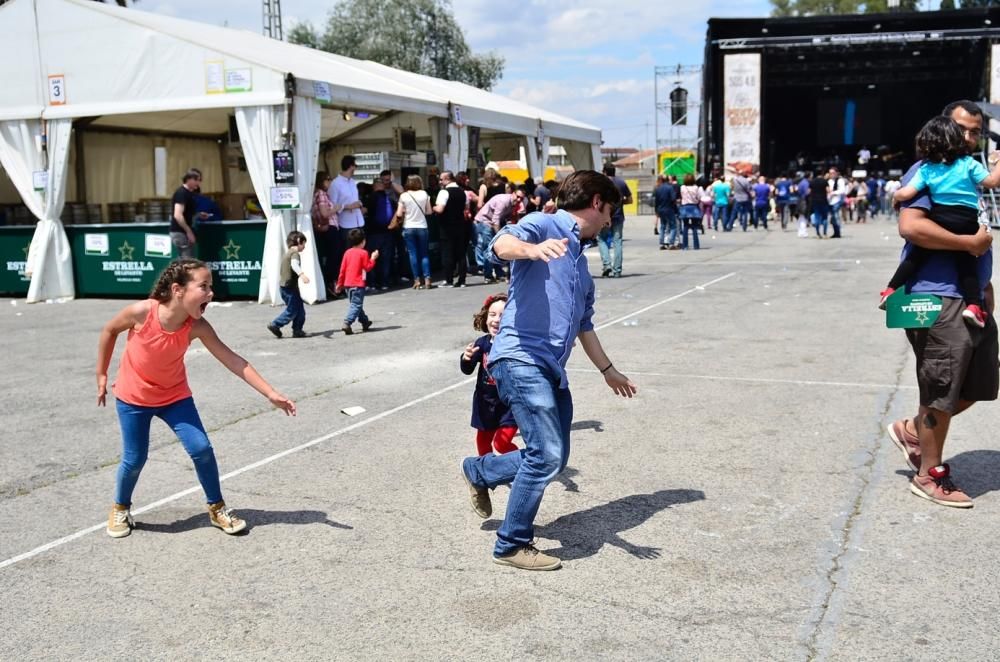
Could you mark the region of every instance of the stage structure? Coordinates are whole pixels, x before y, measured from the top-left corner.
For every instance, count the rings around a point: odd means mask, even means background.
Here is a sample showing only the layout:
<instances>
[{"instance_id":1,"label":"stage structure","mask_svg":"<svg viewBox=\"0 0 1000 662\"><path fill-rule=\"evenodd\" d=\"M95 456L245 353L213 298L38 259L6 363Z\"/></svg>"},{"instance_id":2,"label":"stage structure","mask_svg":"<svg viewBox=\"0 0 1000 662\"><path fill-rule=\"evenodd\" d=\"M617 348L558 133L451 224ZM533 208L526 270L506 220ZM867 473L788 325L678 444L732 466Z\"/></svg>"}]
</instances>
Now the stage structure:
<instances>
[{"instance_id":1,"label":"stage structure","mask_svg":"<svg viewBox=\"0 0 1000 662\"><path fill-rule=\"evenodd\" d=\"M1000 101L1000 65L1000 21L1000 8L792 18L709 19L704 62L699 163L704 172L746 166L772 176L787 171L823 169L835 165L846 173L859 168L888 175L905 169L914 159L913 140L918 129L949 102L958 99ZM872 154L865 164L864 150Z\"/></svg>"},{"instance_id":2,"label":"stage structure","mask_svg":"<svg viewBox=\"0 0 1000 662\"><path fill-rule=\"evenodd\" d=\"M675 174L680 176L689 172L696 172L695 156L703 131L701 126L702 73L702 66L678 65L672 66L654 66L654 105L656 160L657 174Z\"/></svg>"}]
</instances>

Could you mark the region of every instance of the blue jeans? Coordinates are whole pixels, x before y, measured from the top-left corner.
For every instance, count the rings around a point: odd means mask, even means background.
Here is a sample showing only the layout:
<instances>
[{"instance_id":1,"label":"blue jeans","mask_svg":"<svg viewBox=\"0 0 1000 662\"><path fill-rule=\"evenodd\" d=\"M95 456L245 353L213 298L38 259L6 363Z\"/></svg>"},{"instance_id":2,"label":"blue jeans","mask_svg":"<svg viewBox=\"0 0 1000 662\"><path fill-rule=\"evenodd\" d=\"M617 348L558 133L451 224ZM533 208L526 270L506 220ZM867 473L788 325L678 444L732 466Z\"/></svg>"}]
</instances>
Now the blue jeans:
<instances>
[{"instance_id":1,"label":"blue jeans","mask_svg":"<svg viewBox=\"0 0 1000 662\"><path fill-rule=\"evenodd\" d=\"M745 232L751 215L751 203L749 199L744 201L734 201L733 205L733 209L729 219L728 229L731 230L737 219Z\"/></svg>"},{"instance_id":2,"label":"blue jeans","mask_svg":"<svg viewBox=\"0 0 1000 662\"><path fill-rule=\"evenodd\" d=\"M842 201L830 205L830 221L832 225L833 232L832 236L836 238L841 236L840 217L840 210L844 207L845 203ZM824 235L825 233L825 225L824 227Z\"/></svg>"},{"instance_id":3,"label":"blue jeans","mask_svg":"<svg viewBox=\"0 0 1000 662\"><path fill-rule=\"evenodd\" d=\"M429 232L427 228L413 228L403 230L403 237L406 247L414 280L421 278L430 281L429 242Z\"/></svg>"},{"instance_id":4,"label":"blue jeans","mask_svg":"<svg viewBox=\"0 0 1000 662\"><path fill-rule=\"evenodd\" d=\"M370 321L363 308L365 296L365 287L355 287L347 288L349 303L349 309L344 321L345 324L352 325L357 319L364 325L368 325Z\"/></svg>"},{"instance_id":5,"label":"blue jeans","mask_svg":"<svg viewBox=\"0 0 1000 662\"><path fill-rule=\"evenodd\" d=\"M598 246L602 261L604 271L609 271L616 276L620 276L622 271L622 235L624 220L620 219L617 220L613 219L610 226L601 230L598 239ZM610 238L612 246L609 249L607 240ZM615 254L612 261L611 250Z\"/></svg>"},{"instance_id":6,"label":"blue jeans","mask_svg":"<svg viewBox=\"0 0 1000 662\"><path fill-rule=\"evenodd\" d=\"M830 212L830 207L826 205L815 205L814 203L812 211L812 223L818 236L827 235L827 225ZM823 230L821 235L820 230L821 225Z\"/></svg>"},{"instance_id":7,"label":"blue jeans","mask_svg":"<svg viewBox=\"0 0 1000 662\"><path fill-rule=\"evenodd\" d=\"M132 405L120 400L115 400L123 439L122 459L117 472L115 502L120 505L130 506L134 489L148 455L151 419L155 416L164 421L174 432L193 461L199 481L206 495L207 503L219 503L222 499L218 468L214 452L191 396L162 407L148 407Z\"/></svg>"},{"instance_id":8,"label":"blue jeans","mask_svg":"<svg viewBox=\"0 0 1000 662\"><path fill-rule=\"evenodd\" d=\"M713 224L713 230L718 231L720 222L721 220L723 231L728 231L729 223L729 206L716 204L713 208L712 214Z\"/></svg>"},{"instance_id":9,"label":"blue jeans","mask_svg":"<svg viewBox=\"0 0 1000 662\"><path fill-rule=\"evenodd\" d=\"M755 214L753 222L755 229L761 224L767 230L767 216L769 212L769 208L765 206L755 206L754 209Z\"/></svg>"},{"instance_id":10,"label":"blue jeans","mask_svg":"<svg viewBox=\"0 0 1000 662\"><path fill-rule=\"evenodd\" d=\"M491 365L489 371L497 383L501 400L511 408L525 443L525 448L517 452L466 458L463 463L463 469L473 485L494 488L498 485L512 483L504 520L498 531L494 554L503 555L530 544L534 536L533 524L546 486L566 467L570 452L570 431L573 413L572 398L569 389L559 389L559 377L550 374L539 366L505 358Z\"/></svg>"},{"instance_id":11,"label":"blue jeans","mask_svg":"<svg viewBox=\"0 0 1000 662\"><path fill-rule=\"evenodd\" d=\"M673 208L669 208L661 212L658 212L660 245L674 245L677 241L678 232L677 221L677 210Z\"/></svg>"},{"instance_id":12,"label":"blue jeans","mask_svg":"<svg viewBox=\"0 0 1000 662\"><path fill-rule=\"evenodd\" d=\"M689 219L683 219L682 248L686 250L688 247L688 232L690 229L692 235L693 247L696 251L700 249L699 236L699 227L700 219Z\"/></svg>"},{"instance_id":13,"label":"blue jeans","mask_svg":"<svg viewBox=\"0 0 1000 662\"><path fill-rule=\"evenodd\" d=\"M474 228L475 246L475 261L481 270L483 277L489 279L494 278L494 265L489 258L489 246L496 233L490 225L477 222L473 224Z\"/></svg>"},{"instance_id":14,"label":"blue jeans","mask_svg":"<svg viewBox=\"0 0 1000 662\"><path fill-rule=\"evenodd\" d=\"M280 328L291 322L293 331L297 332L302 330L304 325L306 314L303 301L298 288L289 288L282 286L280 289L280 295L286 307L282 313L272 321L272 325Z\"/></svg>"}]
</instances>

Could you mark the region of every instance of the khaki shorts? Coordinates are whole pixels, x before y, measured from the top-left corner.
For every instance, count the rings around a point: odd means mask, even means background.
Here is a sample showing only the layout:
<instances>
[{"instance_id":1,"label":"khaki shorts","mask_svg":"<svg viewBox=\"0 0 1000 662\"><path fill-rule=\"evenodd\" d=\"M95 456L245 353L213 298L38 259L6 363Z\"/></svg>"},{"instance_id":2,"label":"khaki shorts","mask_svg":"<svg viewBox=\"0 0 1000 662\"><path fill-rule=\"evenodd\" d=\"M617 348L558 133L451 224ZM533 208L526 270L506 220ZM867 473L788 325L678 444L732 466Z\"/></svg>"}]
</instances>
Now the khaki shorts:
<instances>
[{"instance_id":1,"label":"khaki shorts","mask_svg":"<svg viewBox=\"0 0 1000 662\"><path fill-rule=\"evenodd\" d=\"M961 400L972 401L996 401L1000 384L1000 360L998 356L998 334L996 322L991 314L984 329L979 329L966 324L961 315L965 303L960 299L942 297L943 310L930 329L908 329L906 333L916 357L916 370L920 396L920 404L949 414L955 413Z\"/></svg>"}]
</instances>

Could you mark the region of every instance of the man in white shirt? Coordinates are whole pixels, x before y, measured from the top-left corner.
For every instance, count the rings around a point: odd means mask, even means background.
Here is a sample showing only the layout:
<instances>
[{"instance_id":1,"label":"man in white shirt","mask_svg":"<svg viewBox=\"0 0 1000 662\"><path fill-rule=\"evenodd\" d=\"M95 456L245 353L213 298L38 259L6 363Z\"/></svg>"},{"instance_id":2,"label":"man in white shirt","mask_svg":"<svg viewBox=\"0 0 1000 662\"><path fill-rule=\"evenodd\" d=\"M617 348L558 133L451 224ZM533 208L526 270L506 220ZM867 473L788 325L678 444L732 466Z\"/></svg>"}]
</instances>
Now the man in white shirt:
<instances>
[{"instance_id":1,"label":"man in white shirt","mask_svg":"<svg viewBox=\"0 0 1000 662\"><path fill-rule=\"evenodd\" d=\"M871 158L871 153L866 146L862 146L862 147L857 154L857 162L859 166L864 166L868 163Z\"/></svg>"},{"instance_id":2,"label":"man in white shirt","mask_svg":"<svg viewBox=\"0 0 1000 662\"><path fill-rule=\"evenodd\" d=\"M347 232L352 229L364 227L363 206L359 199L357 184L353 179L353 175L356 168L356 158L352 155L345 155L341 161L341 171L330 187L330 196L335 208L339 210L339 225L341 233L346 239Z\"/></svg>"},{"instance_id":3,"label":"man in white shirt","mask_svg":"<svg viewBox=\"0 0 1000 662\"><path fill-rule=\"evenodd\" d=\"M839 172L836 168L832 168L828 171L829 191L830 218L833 231L832 238L841 238L841 232L840 223L841 217L841 210L845 208L847 191L847 183L846 179L840 176Z\"/></svg>"}]
</instances>

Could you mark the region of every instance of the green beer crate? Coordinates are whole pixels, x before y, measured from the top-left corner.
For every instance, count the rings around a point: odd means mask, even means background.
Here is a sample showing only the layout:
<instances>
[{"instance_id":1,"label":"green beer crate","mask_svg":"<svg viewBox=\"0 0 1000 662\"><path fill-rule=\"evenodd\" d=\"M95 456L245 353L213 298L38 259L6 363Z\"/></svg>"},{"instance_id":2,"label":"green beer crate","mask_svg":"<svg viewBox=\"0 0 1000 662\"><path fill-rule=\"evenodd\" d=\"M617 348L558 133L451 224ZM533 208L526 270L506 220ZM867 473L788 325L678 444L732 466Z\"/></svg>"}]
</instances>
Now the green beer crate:
<instances>
[{"instance_id":1,"label":"green beer crate","mask_svg":"<svg viewBox=\"0 0 1000 662\"><path fill-rule=\"evenodd\" d=\"M30 280L25 274L25 269L29 247L36 228L32 226L6 226L0 227L0 262L3 266L0 276L0 294L18 296L25 296L28 291Z\"/></svg>"}]
</instances>

